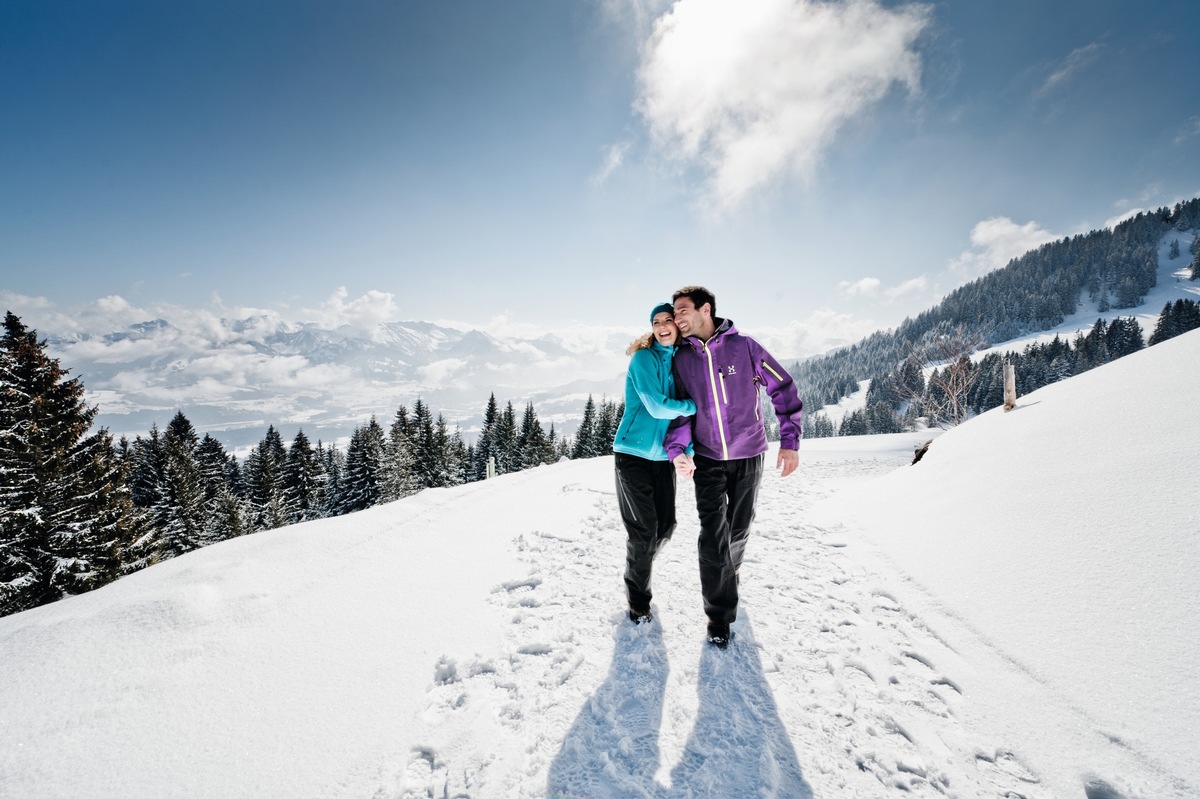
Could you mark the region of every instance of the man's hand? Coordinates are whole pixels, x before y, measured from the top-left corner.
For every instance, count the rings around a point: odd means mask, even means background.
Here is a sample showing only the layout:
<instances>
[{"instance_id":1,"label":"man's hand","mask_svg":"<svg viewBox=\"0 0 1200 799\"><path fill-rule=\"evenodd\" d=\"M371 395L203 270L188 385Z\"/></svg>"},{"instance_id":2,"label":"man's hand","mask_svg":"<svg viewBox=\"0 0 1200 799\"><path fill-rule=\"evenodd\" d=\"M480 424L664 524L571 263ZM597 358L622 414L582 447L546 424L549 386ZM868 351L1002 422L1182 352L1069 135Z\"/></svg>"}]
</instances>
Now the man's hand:
<instances>
[{"instance_id":1,"label":"man's hand","mask_svg":"<svg viewBox=\"0 0 1200 799\"><path fill-rule=\"evenodd\" d=\"M672 460L674 464L678 475L687 478L691 478L695 471L695 465L693 459L687 453L682 453Z\"/></svg>"},{"instance_id":2,"label":"man's hand","mask_svg":"<svg viewBox=\"0 0 1200 799\"><path fill-rule=\"evenodd\" d=\"M795 471L798 465L798 450L784 449L780 448L777 462L777 468L782 467L781 477L786 477Z\"/></svg>"}]
</instances>

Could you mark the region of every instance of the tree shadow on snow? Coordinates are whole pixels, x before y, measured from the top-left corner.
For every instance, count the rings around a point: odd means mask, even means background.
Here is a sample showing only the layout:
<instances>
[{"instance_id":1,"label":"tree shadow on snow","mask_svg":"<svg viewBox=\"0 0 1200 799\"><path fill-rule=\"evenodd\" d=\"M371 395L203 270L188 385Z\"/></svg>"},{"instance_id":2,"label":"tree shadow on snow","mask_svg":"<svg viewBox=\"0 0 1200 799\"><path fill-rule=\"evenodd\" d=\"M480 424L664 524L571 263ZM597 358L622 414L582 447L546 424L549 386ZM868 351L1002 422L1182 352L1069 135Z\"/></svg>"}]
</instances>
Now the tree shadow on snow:
<instances>
[{"instance_id":1,"label":"tree shadow on snow","mask_svg":"<svg viewBox=\"0 0 1200 799\"><path fill-rule=\"evenodd\" d=\"M669 664L660 626L657 622L635 626L625 621L618 626L611 667L606 680L586 703L569 731L549 770L548 793L551 799L611 799L652 796L656 794L654 775L660 764L658 743Z\"/></svg>"},{"instance_id":2,"label":"tree shadow on snow","mask_svg":"<svg viewBox=\"0 0 1200 799\"><path fill-rule=\"evenodd\" d=\"M668 797L719 796L723 797L750 796L784 799L811 799L813 793L803 774L789 736L779 716L777 706L763 671L749 619L743 607L741 619L733 625L735 637L724 652L706 644L701 649L697 689L699 704L695 725L685 747L683 756L671 773L671 787L661 794Z\"/></svg>"},{"instance_id":3,"label":"tree shadow on snow","mask_svg":"<svg viewBox=\"0 0 1200 799\"><path fill-rule=\"evenodd\" d=\"M613 799L629 797L652 797L656 799L691 799L695 797L770 797L774 799L812 799L812 791L803 774L762 669L750 623L743 608L741 620L734 624L735 638L725 651L702 642L696 689L699 701L696 720L679 763L671 770L669 787L655 782L660 756L658 743L669 664L659 624L620 627L608 677L582 709L549 770L548 791L550 799Z\"/></svg>"}]
</instances>

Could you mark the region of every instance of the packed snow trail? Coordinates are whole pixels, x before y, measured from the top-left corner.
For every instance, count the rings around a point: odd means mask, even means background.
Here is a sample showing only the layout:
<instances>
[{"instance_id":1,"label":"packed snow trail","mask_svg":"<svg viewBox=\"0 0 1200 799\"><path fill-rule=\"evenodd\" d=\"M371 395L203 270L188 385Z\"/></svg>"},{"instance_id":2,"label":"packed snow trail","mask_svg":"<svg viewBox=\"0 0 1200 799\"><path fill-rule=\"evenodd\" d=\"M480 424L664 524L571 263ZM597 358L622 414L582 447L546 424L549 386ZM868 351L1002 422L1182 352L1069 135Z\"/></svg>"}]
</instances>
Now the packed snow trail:
<instances>
[{"instance_id":1,"label":"packed snow trail","mask_svg":"<svg viewBox=\"0 0 1200 799\"><path fill-rule=\"evenodd\" d=\"M1005 743L980 737L958 722L957 707L965 700L953 670L957 657L948 646L847 557L841 541L805 520L807 509L843 484L898 467L911 459L910 450L883 457L805 457L794 477L767 472L742 575L742 604L732 645L723 652L705 643L695 544L698 530L690 481L679 481L679 527L655 564L653 623L633 626L622 603L624 536L613 490L594 481L565 485L562 491L594 494L594 511L575 529L531 530L517 544L531 571L494 590L492 601L510 617L504 651L463 661L461 653L446 653L437 666L422 743L376 797L642 797L979 796L1042 797L1051 795Z\"/></svg>"}]
</instances>

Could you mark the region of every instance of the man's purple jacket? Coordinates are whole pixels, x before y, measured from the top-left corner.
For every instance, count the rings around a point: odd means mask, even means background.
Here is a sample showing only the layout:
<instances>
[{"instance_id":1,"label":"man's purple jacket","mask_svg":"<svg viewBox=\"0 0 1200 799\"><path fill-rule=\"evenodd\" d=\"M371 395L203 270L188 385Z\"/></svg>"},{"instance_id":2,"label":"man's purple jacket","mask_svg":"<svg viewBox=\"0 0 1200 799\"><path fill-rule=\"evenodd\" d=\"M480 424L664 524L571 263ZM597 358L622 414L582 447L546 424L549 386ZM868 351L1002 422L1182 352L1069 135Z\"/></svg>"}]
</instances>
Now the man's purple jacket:
<instances>
[{"instance_id":1,"label":"man's purple jacket","mask_svg":"<svg viewBox=\"0 0 1200 799\"><path fill-rule=\"evenodd\" d=\"M797 449L802 433L802 403L793 380L786 370L755 339L739 334L730 319L714 319L718 329L707 343L693 337L683 338L672 365L677 389L681 396L695 401L698 410L694 417L679 417L672 422L664 438L668 457L673 460L692 444L697 455L716 460L729 460L753 457L767 450L766 433L760 410L759 388L765 388L774 406L779 423L781 449Z\"/></svg>"}]
</instances>

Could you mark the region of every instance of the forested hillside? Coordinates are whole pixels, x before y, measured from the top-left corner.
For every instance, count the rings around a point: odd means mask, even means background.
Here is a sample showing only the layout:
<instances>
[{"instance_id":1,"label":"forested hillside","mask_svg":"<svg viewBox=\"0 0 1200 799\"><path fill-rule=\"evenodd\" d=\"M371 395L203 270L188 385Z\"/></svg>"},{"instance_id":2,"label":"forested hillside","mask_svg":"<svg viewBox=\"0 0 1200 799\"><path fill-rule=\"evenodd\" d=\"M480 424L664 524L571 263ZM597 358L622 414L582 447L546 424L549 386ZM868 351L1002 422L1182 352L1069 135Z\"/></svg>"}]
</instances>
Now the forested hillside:
<instances>
[{"instance_id":1,"label":"forested hillside","mask_svg":"<svg viewBox=\"0 0 1200 799\"><path fill-rule=\"evenodd\" d=\"M1052 329L1087 302L1095 303L1098 312L1138 307L1157 283L1158 245L1172 230L1184 234L1200 229L1200 197L1149 213L1141 213L1108 229L1098 230L1048 243L1013 260L1006 266L957 289L936 306L900 324L897 329L877 332L852 346L797 364L792 370L808 409L819 409L857 391L861 381L880 379L897 372L914 351L925 349L936 337L950 335L976 339L980 348L1034 332ZM1189 263L1175 244L1171 257L1180 257L1180 268L1190 266L1192 280L1200 278L1200 252L1193 234Z\"/></svg>"}]
</instances>

